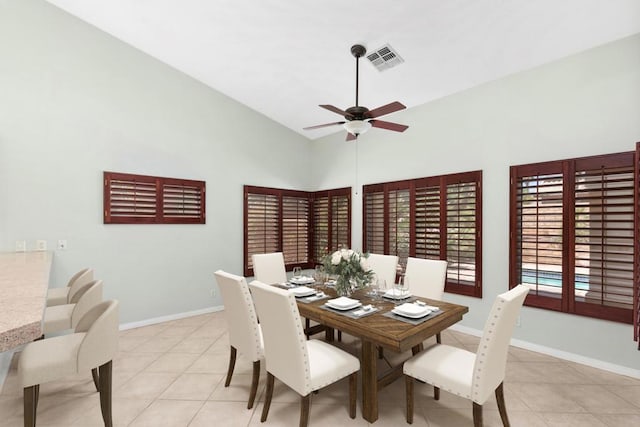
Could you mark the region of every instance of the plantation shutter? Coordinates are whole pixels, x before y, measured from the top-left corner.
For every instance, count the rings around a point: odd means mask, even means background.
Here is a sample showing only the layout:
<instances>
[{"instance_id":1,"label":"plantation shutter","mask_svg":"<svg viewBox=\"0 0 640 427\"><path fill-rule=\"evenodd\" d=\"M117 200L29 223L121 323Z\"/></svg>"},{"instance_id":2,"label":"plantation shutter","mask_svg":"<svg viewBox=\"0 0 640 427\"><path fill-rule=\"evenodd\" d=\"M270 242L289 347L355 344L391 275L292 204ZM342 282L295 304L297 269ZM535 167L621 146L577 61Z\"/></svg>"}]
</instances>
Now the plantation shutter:
<instances>
[{"instance_id":1,"label":"plantation shutter","mask_svg":"<svg viewBox=\"0 0 640 427\"><path fill-rule=\"evenodd\" d=\"M199 222L205 215L205 208L204 201L205 196L203 187L196 184L191 184L184 181L169 179L165 179L162 185L162 196L163 216L166 222L175 221L183 223L188 222Z\"/></svg>"},{"instance_id":2,"label":"plantation shutter","mask_svg":"<svg viewBox=\"0 0 640 427\"><path fill-rule=\"evenodd\" d=\"M340 190L339 194L331 194L331 239L329 251L334 251L341 247L351 248L351 231L350 227L351 219L351 198L350 196L351 188Z\"/></svg>"},{"instance_id":3,"label":"plantation shutter","mask_svg":"<svg viewBox=\"0 0 640 427\"><path fill-rule=\"evenodd\" d=\"M450 289L455 288L458 292L481 297L480 279L481 275L481 254L480 231L481 209L480 172L475 173L459 174L445 178L446 188L446 236L447 282L446 287Z\"/></svg>"},{"instance_id":4,"label":"plantation shutter","mask_svg":"<svg viewBox=\"0 0 640 427\"><path fill-rule=\"evenodd\" d=\"M329 244L329 198L327 194L326 196L320 196L315 198L313 203L314 215L314 243L313 241L314 259L315 263L322 263L322 257L330 251Z\"/></svg>"},{"instance_id":5,"label":"plantation shutter","mask_svg":"<svg viewBox=\"0 0 640 427\"><path fill-rule=\"evenodd\" d=\"M253 275L252 255L256 254L278 252L280 247L280 226L279 197L277 193L270 193L264 189L250 189L245 186L245 264L252 273L244 272L248 276Z\"/></svg>"},{"instance_id":6,"label":"plantation shutter","mask_svg":"<svg viewBox=\"0 0 640 427\"><path fill-rule=\"evenodd\" d=\"M407 258L410 254L410 235L411 231L410 226L410 189L401 189L391 190L387 192L388 210L388 249L387 254L399 256L399 264L405 269Z\"/></svg>"},{"instance_id":7,"label":"plantation shutter","mask_svg":"<svg viewBox=\"0 0 640 427\"><path fill-rule=\"evenodd\" d=\"M441 239L440 227L441 225L441 207L440 186L437 181L429 185L429 181L423 180L416 183L415 194L415 257L429 259L441 260L441 242L445 239Z\"/></svg>"},{"instance_id":8,"label":"plantation shutter","mask_svg":"<svg viewBox=\"0 0 640 427\"><path fill-rule=\"evenodd\" d=\"M283 195L282 200L282 249L285 262L285 265L294 264L306 264L308 260L309 246L308 242L310 222L309 200L307 196L303 196Z\"/></svg>"},{"instance_id":9,"label":"plantation shutter","mask_svg":"<svg viewBox=\"0 0 640 427\"><path fill-rule=\"evenodd\" d=\"M382 186L371 187L370 192L364 191L364 226L365 234L364 249L366 252L373 253L385 254L385 231L386 227L385 220L385 194Z\"/></svg>"},{"instance_id":10,"label":"plantation shutter","mask_svg":"<svg viewBox=\"0 0 640 427\"><path fill-rule=\"evenodd\" d=\"M205 182L199 181L110 172L104 171L104 223L130 223L146 224L163 223L205 223Z\"/></svg>"},{"instance_id":11,"label":"plantation shutter","mask_svg":"<svg viewBox=\"0 0 640 427\"><path fill-rule=\"evenodd\" d=\"M621 321L633 309L634 255L634 191L635 180L634 169L634 153L625 153L617 155L601 156L592 158L575 160L575 272L574 287L575 309L577 313L591 314L602 312L606 306L609 317L621 317Z\"/></svg>"},{"instance_id":12,"label":"plantation shutter","mask_svg":"<svg viewBox=\"0 0 640 427\"><path fill-rule=\"evenodd\" d=\"M632 313L633 317L634 333L634 340L638 342L638 350L640 350L640 141L636 145L634 163L634 171L635 209L634 249L635 256L634 259L634 296L633 300L634 304Z\"/></svg>"}]
</instances>

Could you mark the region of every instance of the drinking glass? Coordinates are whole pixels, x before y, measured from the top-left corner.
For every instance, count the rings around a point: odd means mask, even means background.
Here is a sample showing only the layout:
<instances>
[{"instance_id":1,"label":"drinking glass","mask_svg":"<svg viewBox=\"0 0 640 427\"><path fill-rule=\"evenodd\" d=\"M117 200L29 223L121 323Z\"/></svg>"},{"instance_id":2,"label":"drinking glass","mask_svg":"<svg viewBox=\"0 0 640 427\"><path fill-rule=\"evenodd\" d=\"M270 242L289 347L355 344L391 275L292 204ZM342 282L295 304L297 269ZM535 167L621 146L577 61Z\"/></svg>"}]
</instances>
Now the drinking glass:
<instances>
[{"instance_id":1,"label":"drinking glass","mask_svg":"<svg viewBox=\"0 0 640 427\"><path fill-rule=\"evenodd\" d=\"M383 295L386 293L387 289L387 284L385 279L383 278L379 278L376 280L377 294L376 298L378 301L382 301Z\"/></svg>"},{"instance_id":2,"label":"drinking glass","mask_svg":"<svg viewBox=\"0 0 640 427\"><path fill-rule=\"evenodd\" d=\"M322 265L316 265L314 274L315 286L317 290L321 290L324 286L325 279L325 275L324 266Z\"/></svg>"},{"instance_id":3,"label":"drinking glass","mask_svg":"<svg viewBox=\"0 0 640 427\"><path fill-rule=\"evenodd\" d=\"M302 270L302 268L298 266L297 266L293 268L293 278L297 279L301 276Z\"/></svg>"},{"instance_id":4,"label":"drinking glass","mask_svg":"<svg viewBox=\"0 0 640 427\"><path fill-rule=\"evenodd\" d=\"M369 290L367 294L369 296L376 301L379 291L378 281L375 277L370 281L369 286Z\"/></svg>"},{"instance_id":5,"label":"drinking glass","mask_svg":"<svg viewBox=\"0 0 640 427\"><path fill-rule=\"evenodd\" d=\"M403 299L404 298L399 298L401 297L408 294L409 292L409 282L408 278L404 275L400 275L398 282L395 286L396 292L395 296L397 297L396 302L396 304L401 304Z\"/></svg>"}]
</instances>

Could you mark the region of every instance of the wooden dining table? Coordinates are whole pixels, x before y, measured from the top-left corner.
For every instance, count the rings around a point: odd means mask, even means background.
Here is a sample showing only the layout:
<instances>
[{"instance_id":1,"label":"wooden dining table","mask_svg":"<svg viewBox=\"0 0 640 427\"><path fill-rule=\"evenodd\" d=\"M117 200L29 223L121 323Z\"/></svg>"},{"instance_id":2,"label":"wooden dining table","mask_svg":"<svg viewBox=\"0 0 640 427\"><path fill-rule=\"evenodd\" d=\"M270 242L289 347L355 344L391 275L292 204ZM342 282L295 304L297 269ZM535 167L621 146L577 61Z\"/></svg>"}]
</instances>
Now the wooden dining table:
<instances>
[{"instance_id":1,"label":"wooden dining table","mask_svg":"<svg viewBox=\"0 0 640 427\"><path fill-rule=\"evenodd\" d=\"M361 340L362 417L369 422L375 422L378 418L378 391L402 376L402 363L384 372L378 372L378 348L399 353L411 350L415 354L421 350L423 341L462 320L463 315L468 312L468 307L447 302L427 299L417 296L412 299L418 299L430 305L439 307L442 312L417 325L383 315L394 308L395 303L389 300L375 301L363 290L359 290L350 297L359 300L364 304L372 304L380 309L374 313L358 318L352 318L340 313L322 307L328 299L323 299L311 302L303 302L299 300L297 305L301 316L319 323L327 327L326 340L333 340L333 330L343 331ZM336 292L332 289L325 289L325 293L333 297Z\"/></svg>"}]
</instances>

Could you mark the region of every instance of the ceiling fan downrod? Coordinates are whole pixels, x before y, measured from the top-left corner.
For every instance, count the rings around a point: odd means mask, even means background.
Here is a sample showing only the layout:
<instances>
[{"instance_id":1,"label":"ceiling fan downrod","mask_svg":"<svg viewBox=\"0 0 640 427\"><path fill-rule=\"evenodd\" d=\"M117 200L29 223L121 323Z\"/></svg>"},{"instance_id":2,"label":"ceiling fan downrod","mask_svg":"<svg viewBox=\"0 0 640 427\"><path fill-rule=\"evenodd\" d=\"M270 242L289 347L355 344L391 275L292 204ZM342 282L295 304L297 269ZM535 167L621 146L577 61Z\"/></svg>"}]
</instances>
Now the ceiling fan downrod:
<instances>
[{"instance_id":1,"label":"ceiling fan downrod","mask_svg":"<svg viewBox=\"0 0 640 427\"><path fill-rule=\"evenodd\" d=\"M351 47L351 51L352 55L356 58L356 88L355 107L359 106L359 96L358 98L359 90L358 92L359 84L359 59L366 54L366 49L363 45L356 44Z\"/></svg>"}]
</instances>

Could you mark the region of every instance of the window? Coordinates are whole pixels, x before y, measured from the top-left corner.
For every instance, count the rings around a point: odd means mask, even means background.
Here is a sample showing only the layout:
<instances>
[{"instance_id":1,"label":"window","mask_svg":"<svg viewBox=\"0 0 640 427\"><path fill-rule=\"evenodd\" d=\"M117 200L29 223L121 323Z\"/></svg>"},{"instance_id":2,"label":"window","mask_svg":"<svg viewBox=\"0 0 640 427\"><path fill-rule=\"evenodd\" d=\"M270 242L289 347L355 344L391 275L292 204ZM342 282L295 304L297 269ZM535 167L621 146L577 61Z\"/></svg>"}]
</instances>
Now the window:
<instances>
[{"instance_id":1,"label":"window","mask_svg":"<svg viewBox=\"0 0 640 427\"><path fill-rule=\"evenodd\" d=\"M253 276L252 255L261 253L282 252L287 270L296 265L311 269L328 252L336 249L342 245L350 246L351 189L347 188L315 192L310 192L250 186L244 186L244 205L245 224L244 237L244 269L247 276Z\"/></svg>"},{"instance_id":2,"label":"window","mask_svg":"<svg viewBox=\"0 0 640 427\"><path fill-rule=\"evenodd\" d=\"M373 253L398 255L404 267L408 256L433 259L446 259L448 264L446 292L482 297L481 278L481 171L469 172L378 184L364 185L363 190L363 222L364 250Z\"/></svg>"},{"instance_id":3,"label":"window","mask_svg":"<svg viewBox=\"0 0 640 427\"><path fill-rule=\"evenodd\" d=\"M104 171L104 223L139 223L143 224L160 223L184 223L205 224L205 181L199 181L110 172Z\"/></svg>"},{"instance_id":4,"label":"window","mask_svg":"<svg viewBox=\"0 0 640 427\"><path fill-rule=\"evenodd\" d=\"M627 323L632 323L635 253L634 225L635 207L635 164L633 152L621 153L511 167L510 262L510 288L522 283L531 287L525 304L532 306Z\"/></svg>"}]
</instances>

